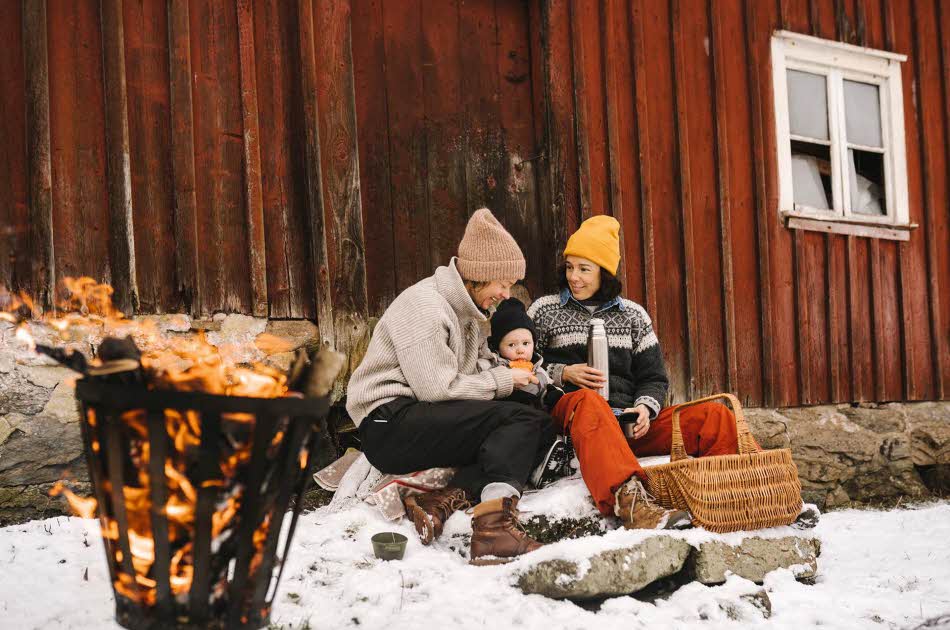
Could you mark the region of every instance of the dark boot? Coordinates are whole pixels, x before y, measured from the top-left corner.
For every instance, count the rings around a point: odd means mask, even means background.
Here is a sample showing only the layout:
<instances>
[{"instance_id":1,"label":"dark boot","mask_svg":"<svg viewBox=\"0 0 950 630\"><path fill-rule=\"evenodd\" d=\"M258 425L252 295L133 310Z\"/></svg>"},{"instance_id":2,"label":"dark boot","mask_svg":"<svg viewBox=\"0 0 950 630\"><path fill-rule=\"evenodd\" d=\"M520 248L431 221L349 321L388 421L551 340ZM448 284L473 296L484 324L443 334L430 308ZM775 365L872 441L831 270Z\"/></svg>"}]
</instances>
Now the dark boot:
<instances>
[{"instance_id":1,"label":"dark boot","mask_svg":"<svg viewBox=\"0 0 950 630\"><path fill-rule=\"evenodd\" d=\"M427 545L441 534L445 521L457 510L463 510L472 506L463 489L447 487L443 489L430 492L409 495L405 500L406 513L413 521L422 543Z\"/></svg>"},{"instance_id":2,"label":"dark boot","mask_svg":"<svg viewBox=\"0 0 950 630\"><path fill-rule=\"evenodd\" d=\"M518 497L507 497L484 502L475 507L472 523L473 531L470 552L470 563L474 565L488 565L508 562L518 556L539 549L542 545L527 535L519 521L517 507Z\"/></svg>"},{"instance_id":3,"label":"dark boot","mask_svg":"<svg viewBox=\"0 0 950 630\"><path fill-rule=\"evenodd\" d=\"M529 481L534 487L541 489L570 474L570 461L574 456L573 451L562 436L557 436L555 440L550 446L542 460L532 473Z\"/></svg>"}]
</instances>

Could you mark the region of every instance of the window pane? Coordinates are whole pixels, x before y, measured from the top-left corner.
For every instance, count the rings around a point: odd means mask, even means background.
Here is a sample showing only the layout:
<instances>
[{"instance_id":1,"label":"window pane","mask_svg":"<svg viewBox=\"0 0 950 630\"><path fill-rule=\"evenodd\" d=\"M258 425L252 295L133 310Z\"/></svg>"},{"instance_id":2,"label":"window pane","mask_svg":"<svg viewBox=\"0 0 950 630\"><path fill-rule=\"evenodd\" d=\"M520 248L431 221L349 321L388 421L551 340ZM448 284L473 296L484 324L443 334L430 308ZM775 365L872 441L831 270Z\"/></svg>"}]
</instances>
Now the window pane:
<instances>
[{"instance_id":1,"label":"window pane","mask_svg":"<svg viewBox=\"0 0 950 630\"><path fill-rule=\"evenodd\" d=\"M846 129L848 142L873 147L882 147L881 121L880 110L879 89L877 85L854 81L844 80L844 91L846 114Z\"/></svg>"},{"instance_id":2,"label":"window pane","mask_svg":"<svg viewBox=\"0 0 950 630\"><path fill-rule=\"evenodd\" d=\"M824 140L829 140L827 105L826 80L825 76L794 70L788 70L787 74L790 123L790 130L792 134Z\"/></svg>"},{"instance_id":3,"label":"window pane","mask_svg":"<svg viewBox=\"0 0 950 630\"><path fill-rule=\"evenodd\" d=\"M792 155L793 199L795 204L817 209L831 209L833 205L830 153L829 147L812 143L797 141L791 141Z\"/></svg>"},{"instance_id":4,"label":"window pane","mask_svg":"<svg viewBox=\"0 0 950 630\"><path fill-rule=\"evenodd\" d=\"M883 161L883 155L879 153L850 149L848 150L851 206L853 213L878 216L884 216L886 211Z\"/></svg>"}]
</instances>

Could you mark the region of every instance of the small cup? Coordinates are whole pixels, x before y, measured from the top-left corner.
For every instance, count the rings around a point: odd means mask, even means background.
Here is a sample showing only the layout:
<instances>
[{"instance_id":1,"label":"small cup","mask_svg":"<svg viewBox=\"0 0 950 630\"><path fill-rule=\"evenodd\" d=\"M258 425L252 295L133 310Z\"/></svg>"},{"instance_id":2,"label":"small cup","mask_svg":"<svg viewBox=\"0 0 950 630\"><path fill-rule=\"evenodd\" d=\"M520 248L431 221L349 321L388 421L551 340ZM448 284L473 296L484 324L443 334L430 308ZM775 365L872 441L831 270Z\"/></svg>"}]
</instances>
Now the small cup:
<instances>
[{"instance_id":1,"label":"small cup","mask_svg":"<svg viewBox=\"0 0 950 630\"><path fill-rule=\"evenodd\" d=\"M373 535L371 539L375 556L382 560L402 560L408 540L406 536L395 532L382 532Z\"/></svg>"}]
</instances>

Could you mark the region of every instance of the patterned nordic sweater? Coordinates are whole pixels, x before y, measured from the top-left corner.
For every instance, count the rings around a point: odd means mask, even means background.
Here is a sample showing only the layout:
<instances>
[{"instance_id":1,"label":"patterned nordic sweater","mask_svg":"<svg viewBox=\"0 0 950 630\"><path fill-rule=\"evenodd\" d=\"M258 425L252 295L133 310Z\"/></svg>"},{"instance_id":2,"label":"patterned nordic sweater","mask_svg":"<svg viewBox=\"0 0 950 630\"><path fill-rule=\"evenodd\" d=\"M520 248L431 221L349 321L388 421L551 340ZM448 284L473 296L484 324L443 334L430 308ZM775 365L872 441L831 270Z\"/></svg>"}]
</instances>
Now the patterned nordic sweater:
<instances>
[{"instance_id":1,"label":"patterned nordic sweater","mask_svg":"<svg viewBox=\"0 0 950 630\"><path fill-rule=\"evenodd\" d=\"M538 330L537 351L544 357L548 373L557 385L561 385L567 392L579 389L576 385L562 382L562 371L567 364L587 363L587 335L590 318L604 319L608 339L610 406L616 408L626 408L644 404L651 410L651 418L656 417L665 402L669 385L661 350L649 316L643 307L633 301L619 297L600 306L593 314L571 296L566 288L560 295L549 295L537 299L528 310L528 314L535 323Z\"/></svg>"}]
</instances>

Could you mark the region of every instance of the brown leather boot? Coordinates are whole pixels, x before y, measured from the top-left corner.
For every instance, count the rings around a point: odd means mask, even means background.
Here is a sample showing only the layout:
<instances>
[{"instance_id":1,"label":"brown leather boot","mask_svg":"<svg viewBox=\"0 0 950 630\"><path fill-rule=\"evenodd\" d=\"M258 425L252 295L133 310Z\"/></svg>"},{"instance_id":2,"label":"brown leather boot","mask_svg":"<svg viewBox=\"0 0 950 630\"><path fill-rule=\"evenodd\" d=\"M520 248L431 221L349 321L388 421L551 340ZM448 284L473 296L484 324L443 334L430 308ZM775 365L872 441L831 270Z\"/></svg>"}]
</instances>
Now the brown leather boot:
<instances>
[{"instance_id":1,"label":"brown leather boot","mask_svg":"<svg viewBox=\"0 0 950 630\"><path fill-rule=\"evenodd\" d=\"M427 545L441 534L445 521L457 510L463 510L472 506L463 489L447 487L436 491L410 495L404 500L408 515L413 521L417 532L423 545Z\"/></svg>"},{"instance_id":2,"label":"brown leather boot","mask_svg":"<svg viewBox=\"0 0 950 630\"><path fill-rule=\"evenodd\" d=\"M638 478L634 476L616 490L615 497L615 513L621 520L625 529L683 529L691 526L691 518L687 511L666 509L656 504L647 492Z\"/></svg>"},{"instance_id":3,"label":"brown leather boot","mask_svg":"<svg viewBox=\"0 0 950 630\"><path fill-rule=\"evenodd\" d=\"M517 507L518 497L506 497L481 503L475 507L472 524L473 531L470 552L470 563L474 565L489 565L506 563L521 555L539 549L542 545L527 535L519 521Z\"/></svg>"}]
</instances>

